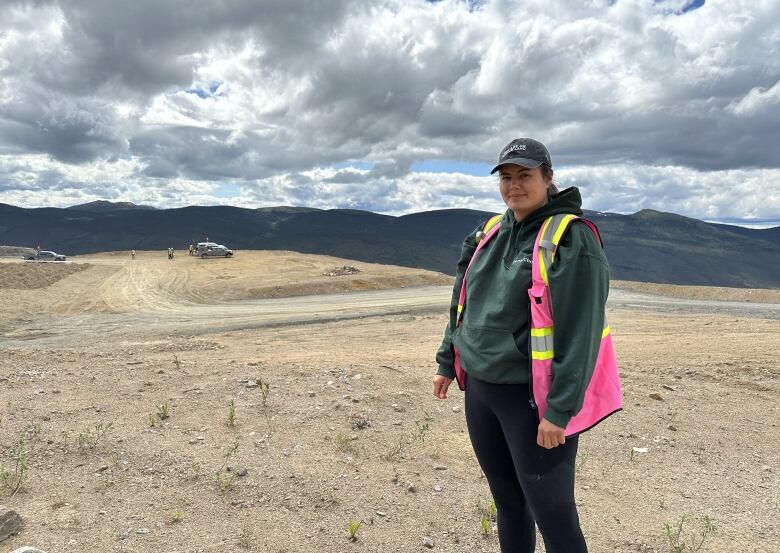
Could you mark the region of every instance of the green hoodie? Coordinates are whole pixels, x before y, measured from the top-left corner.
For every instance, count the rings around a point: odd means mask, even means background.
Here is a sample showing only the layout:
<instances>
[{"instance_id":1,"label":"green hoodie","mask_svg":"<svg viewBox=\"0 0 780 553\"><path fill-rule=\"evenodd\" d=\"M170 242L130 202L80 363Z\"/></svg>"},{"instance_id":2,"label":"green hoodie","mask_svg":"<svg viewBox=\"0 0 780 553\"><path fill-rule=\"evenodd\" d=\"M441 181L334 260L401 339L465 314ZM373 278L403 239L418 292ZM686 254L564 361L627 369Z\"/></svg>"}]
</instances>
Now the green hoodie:
<instances>
[{"instance_id":1,"label":"green hoodie","mask_svg":"<svg viewBox=\"0 0 780 553\"><path fill-rule=\"evenodd\" d=\"M481 225L465 239L457 269L449 320L442 344L436 355L439 375L454 378L452 344L459 348L463 367L469 375L490 383L528 383L530 370L529 352L529 301L527 291L531 284L533 246L542 224L547 217L565 212L582 216L580 192L573 186L552 197L549 202L520 221L516 221L511 210L506 211L501 220L501 228L486 247L482 249L468 273L467 284L467 300L461 325L455 326L460 288L464 273L477 245L475 236ZM573 223L562 239L554 262L548 273L555 329L555 355L552 366L553 378L545 418L560 427L565 427L570 419L581 409L586 387L592 375L600 345L609 285L609 269L603 249L587 225Z\"/></svg>"}]
</instances>

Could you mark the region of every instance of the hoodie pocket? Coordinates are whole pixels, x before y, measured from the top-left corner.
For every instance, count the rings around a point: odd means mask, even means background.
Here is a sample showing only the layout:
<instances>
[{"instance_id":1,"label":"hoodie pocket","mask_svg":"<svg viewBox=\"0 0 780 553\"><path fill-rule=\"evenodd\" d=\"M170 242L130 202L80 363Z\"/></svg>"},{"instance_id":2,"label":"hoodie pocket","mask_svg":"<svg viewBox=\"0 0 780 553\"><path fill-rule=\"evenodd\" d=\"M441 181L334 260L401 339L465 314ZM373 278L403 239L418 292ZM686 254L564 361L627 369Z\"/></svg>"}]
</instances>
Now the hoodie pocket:
<instances>
[{"instance_id":1,"label":"hoodie pocket","mask_svg":"<svg viewBox=\"0 0 780 553\"><path fill-rule=\"evenodd\" d=\"M508 330L498 328L464 325L459 328L459 332L453 334L453 344L459 348L462 362L467 371L471 368L481 371L489 370L491 371L514 370L527 365L528 357L518 348L512 333Z\"/></svg>"}]
</instances>

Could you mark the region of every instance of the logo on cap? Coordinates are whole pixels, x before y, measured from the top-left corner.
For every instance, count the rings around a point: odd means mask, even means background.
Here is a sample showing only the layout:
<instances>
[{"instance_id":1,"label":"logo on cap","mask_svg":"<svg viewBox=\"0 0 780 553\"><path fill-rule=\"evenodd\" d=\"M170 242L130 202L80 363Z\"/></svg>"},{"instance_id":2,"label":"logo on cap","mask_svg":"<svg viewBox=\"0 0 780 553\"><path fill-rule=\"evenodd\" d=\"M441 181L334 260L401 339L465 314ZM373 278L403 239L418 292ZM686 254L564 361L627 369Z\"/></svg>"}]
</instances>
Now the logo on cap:
<instances>
[{"instance_id":1,"label":"logo on cap","mask_svg":"<svg viewBox=\"0 0 780 553\"><path fill-rule=\"evenodd\" d=\"M514 144L509 148L502 153L502 158L505 158L511 154L512 152L520 150L525 151L526 149L526 145L524 144Z\"/></svg>"}]
</instances>

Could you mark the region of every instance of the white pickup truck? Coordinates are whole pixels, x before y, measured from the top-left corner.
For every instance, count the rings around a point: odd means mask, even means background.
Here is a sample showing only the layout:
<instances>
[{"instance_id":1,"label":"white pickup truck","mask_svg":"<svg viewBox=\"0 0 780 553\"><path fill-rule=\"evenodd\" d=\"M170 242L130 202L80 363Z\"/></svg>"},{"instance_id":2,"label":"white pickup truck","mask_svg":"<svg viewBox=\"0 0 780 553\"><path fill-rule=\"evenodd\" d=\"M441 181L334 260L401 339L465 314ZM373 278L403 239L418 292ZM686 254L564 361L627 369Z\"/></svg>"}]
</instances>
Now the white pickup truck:
<instances>
[{"instance_id":1,"label":"white pickup truck","mask_svg":"<svg viewBox=\"0 0 780 553\"><path fill-rule=\"evenodd\" d=\"M66 261L66 255L58 254L52 251L41 251L36 254L29 254L23 257L25 260L34 261Z\"/></svg>"},{"instance_id":2,"label":"white pickup truck","mask_svg":"<svg viewBox=\"0 0 780 553\"><path fill-rule=\"evenodd\" d=\"M224 257L229 258L233 256L233 251L222 245L211 242L202 242L197 244L196 251L196 255L198 255L202 258L213 257Z\"/></svg>"}]
</instances>

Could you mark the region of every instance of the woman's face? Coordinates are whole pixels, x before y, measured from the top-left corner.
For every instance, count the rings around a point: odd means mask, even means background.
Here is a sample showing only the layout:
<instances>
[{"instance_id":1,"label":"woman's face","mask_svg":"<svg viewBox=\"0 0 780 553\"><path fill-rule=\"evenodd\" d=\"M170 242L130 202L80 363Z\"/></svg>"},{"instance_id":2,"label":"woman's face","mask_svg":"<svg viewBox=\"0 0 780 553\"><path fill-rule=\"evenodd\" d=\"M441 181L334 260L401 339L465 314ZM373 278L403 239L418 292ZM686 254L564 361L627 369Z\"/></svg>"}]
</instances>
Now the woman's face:
<instances>
[{"instance_id":1,"label":"woman's face","mask_svg":"<svg viewBox=\"0 0 780 553\"><path fill-rule=\"evenodd\" d=\"M541 168L528 169L517 165L507 164L500 167L499 174L500 191L503 199L507 206L514 212L516 220L520 220L540 207L546 204L548 200L547 191L549 184L543 177Z\"/></svg>"}]
</instances>

